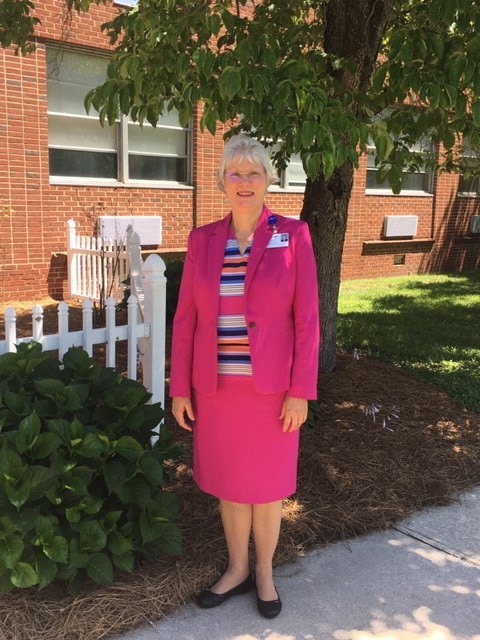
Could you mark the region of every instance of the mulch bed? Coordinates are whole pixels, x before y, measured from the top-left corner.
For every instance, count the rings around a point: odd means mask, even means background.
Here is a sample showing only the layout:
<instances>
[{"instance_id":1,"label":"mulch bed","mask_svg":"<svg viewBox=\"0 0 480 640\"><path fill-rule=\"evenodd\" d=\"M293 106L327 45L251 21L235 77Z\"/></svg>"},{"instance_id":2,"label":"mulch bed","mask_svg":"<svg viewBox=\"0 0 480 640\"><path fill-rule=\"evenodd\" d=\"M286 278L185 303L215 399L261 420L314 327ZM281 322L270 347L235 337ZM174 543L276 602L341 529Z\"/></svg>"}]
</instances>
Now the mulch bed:
<instances>
[{"instance_id":1,"label":"mulch bed","mask_svg":"<svg viewBox=\"0 0 480 640\"><path fill-rule=\"evenodd\" d=\"M366 358L355 360L350 354L339 354L336 372L321 377L321 415L315 426L302 429L298 493L285 502L282 532L275 560L277 565L292 561L309 549L388 527L413 512L426 506L447 504L458 493L480 482L480 416L464 410L435 388L412 379L393 366ZM93 585L74 598L66 598L58 585L41 590L19 590L0 597L0 639L8 640L99 640L147 622L153 622L167 615L212 581L225 565L226 553L216 501L201 493L191 480L190 437L167 420L167 426L185 446L185 457L178 466L175 490L181 505L179 524L183 537L183 551L180 557L150 564L140 563L134 575L120 575L112 588ZM378 410L375 421L364 411L376 401ZM382 420L398 409L399 420ZM19 316L19 331L23 322Z\"/></svg>"}]
</instances>

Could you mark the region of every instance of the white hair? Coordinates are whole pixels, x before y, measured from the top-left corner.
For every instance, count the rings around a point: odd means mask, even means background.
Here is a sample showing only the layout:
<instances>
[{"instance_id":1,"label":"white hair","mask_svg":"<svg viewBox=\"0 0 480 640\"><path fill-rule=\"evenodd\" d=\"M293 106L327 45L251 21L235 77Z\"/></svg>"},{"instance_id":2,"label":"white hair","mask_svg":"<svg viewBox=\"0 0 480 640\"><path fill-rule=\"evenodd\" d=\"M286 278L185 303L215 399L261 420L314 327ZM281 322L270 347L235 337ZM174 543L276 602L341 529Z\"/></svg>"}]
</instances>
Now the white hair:
<instances>
[{"instance_id":1,"label":"white hair","mask_svg":"<svg viewBox=\"0 0 480 640\"><path fill-rule=\"evenodd\" d=\"M277 172L272 164L266 148L258 141L244 134L240 134L229 139L225 145L217 174L217 182L219 189L223 192L225 191L224 182L224 174L227 165L247 161L260 165L264 168L267 178L268 184L274 183L278 178Z\"/></svg>"}]
</instances>

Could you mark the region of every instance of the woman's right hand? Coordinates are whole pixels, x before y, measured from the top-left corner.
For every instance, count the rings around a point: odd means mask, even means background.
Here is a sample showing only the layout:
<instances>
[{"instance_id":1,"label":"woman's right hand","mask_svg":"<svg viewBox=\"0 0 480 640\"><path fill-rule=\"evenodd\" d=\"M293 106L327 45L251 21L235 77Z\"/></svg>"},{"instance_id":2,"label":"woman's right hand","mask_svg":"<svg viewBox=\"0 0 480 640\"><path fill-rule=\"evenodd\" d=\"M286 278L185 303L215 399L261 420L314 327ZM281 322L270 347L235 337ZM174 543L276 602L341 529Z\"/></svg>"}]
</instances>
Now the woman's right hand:
<instances>
[{"instance_id":1,"label":"woman's right hand","mask_svg":"<svg viewBox=\"0 0 480 640\"><path fill-rule=\"evenodd\" d=\"M195 419L193 411L190 397L172 397L172 412L179 426L188 431L192 431L192 427L186 422L186 418L193 422Z\"/></svg>"}]
</instances>

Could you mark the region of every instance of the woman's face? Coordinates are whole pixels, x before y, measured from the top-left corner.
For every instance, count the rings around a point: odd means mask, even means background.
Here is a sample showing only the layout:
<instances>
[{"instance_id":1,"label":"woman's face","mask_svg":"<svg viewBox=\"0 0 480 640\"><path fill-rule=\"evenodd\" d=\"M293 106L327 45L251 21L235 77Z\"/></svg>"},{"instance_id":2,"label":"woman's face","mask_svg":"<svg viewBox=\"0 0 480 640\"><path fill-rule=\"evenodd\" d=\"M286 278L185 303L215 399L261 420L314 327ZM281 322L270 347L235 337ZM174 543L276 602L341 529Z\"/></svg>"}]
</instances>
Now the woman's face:
<instances>
[{"instance_id":1,"label":"woman's face","mask_svg":"<svg viewBox=\"0 0 480 640\"><path fill-rule=\"evenodd\" d=\"M263 166L248 160L241 160L227 164L223 178L225 192L234 213L239 212L254 213L260 215L263 208L264 199L268 186L267 176Z\"/></svg>"}]
</instances>

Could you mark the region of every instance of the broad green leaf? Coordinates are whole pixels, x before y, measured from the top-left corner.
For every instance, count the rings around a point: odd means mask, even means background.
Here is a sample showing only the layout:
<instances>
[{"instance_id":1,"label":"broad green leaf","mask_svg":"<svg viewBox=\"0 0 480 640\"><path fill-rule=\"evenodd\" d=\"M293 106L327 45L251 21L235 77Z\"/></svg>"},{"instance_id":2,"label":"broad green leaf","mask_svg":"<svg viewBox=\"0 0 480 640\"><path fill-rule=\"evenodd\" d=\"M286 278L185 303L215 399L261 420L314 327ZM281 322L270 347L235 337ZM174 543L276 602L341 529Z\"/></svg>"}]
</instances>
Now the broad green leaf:
<instances>
[{"instance_id":1,"label":"broad green leaf","mask_svg":"<svg viewBox=\"0 0 480 640\"><path fill-rule=\"evenodd\" d=\"M147 453L148 454L143 455L138 462L138 467L146 478L152 485L161 486L163 483L163 469L161 464L153 457Z\"/></svg>"},{"instance_id":2,"label":"broad green leaf","mask_svg":"<svg viewBox=\"0 0 480 640\"><path fill-rule=\"evenodd\" d=\"M80 540L80 550L92 553L97 552L105 548L107 540L107 536L102 526L98 521L93 520L91 521L87 521L82 523L79 528Z\"/></svg>"},{"instance_id":3,"label":"broad green leaf","mask_svg":"<svg viewBox=\"0 0 480 640\"><path fill-rule=\"evenodd\" d=\"M98 458L107 452L107 447L98 435L94 433L88 433L81 441L79 444L74 447L76 453L85 458Z\"/></svg>"},{"instance_id":4,"label":"broad green leaf","mask_svg":"<svg viewBox=\"0 0 480 640\"><path fill-rule=\"evenodd\" d=\"M24 550L24 544L21 538L17 535L11 534L0 540L0 563L8 569L13 569L18 562Z\"/></svg>"},{"instance_id":5,"label":"broad green leaf","mask_svg":"<svg viewBox=\"0 0 480 640\"><path fill-rule=\"evenodd\" d=\"M221 98L229 99L233 98L240 90L241 86L241 77L240 70L237 68L227 66L221 73L218 81L220 94Z\"/></svg>"},{"instance_id":6,"label":"broad green leaf","mask_svg":"<svg viewBox=\"0 0 480 640\"><path fill-rule=\"evenodd\" d=\"M5 439L3 445L0 451L0 473L5 479L19 480L23 473L23 468L20 456L15 452L9 449Z\"/></svg>"},{"instance_id":7,"label":"broad green leaf","mask_svg":"<svg viewBox=\"0 0 480 640\"><path fill-rule=\"evenodd\" d=\"M10 503L18 509L29 499L30 495L30 487L26 483L18 483L14 484L8 481L4 487L6 495Z\"/></svg>"},{"instance_id":8,"label":"broad green leaf","mask_svg":"<svg viewBox=\"0 0 480 640\"><path fill-rule=\"evenodd\" d=\"M57 563L42 554L37 554L35 561L35 566L38 577L38 585L39 589L43 589L45 587L53 581L57 575Z\"/></svg>"},{"instance_id":9,"label":"broad green leaf","mask_svg":"<svg viewBox=\"0 0 480 640\"><path fill-rule=\"evenodd\" d=\"M108 548L113 554L121 556L128 552L132 551L133 547L132 542L119 532L114 532L108 535Z\"/></svg>"},{"instance_id":10,"label":"broad green leaf","mask_svg":"<svg viewBox=\"0 0 480 640\"><path fill-rule=\"evenodd\" d=\"M480 99L478 99L472 103L472 113L473 121L475 126L480 128Z\"/></svg>"},{"instance_id":11,"label":"broad green leaf","mask_svg":"<svg viewBox=\"0 0 480 640\"><path fill-rule=\"evenodd\" d=\"M179 509L178 500L175 494L171 492L159 492L155 497L148 505L147 509L149 514L153 517L169 521L175 520L178 514Z\"/></svg>"},{"instance_id":12,"label":"broad green leaf","mask_svg":"<svg viewBox=\"0 0 480 640\"><path fill-rule=\"evenodd\" d=\"M62 440L55 434L50 432L48 433L40 433L31 447L31 453L35 459L43 459L49 457L62 444Z\"/></svg>"},{"instance_id":13,"label":"broad green leaf","mask_svg":"<svg viewBox=\"0 0 480 640\"><path fill-rule=\"evenodd\" d=\"M91 580L99 584L111 586L113 582L113 567L111 562L107 555L102 553L95 553L89 557L88 562L85 567L87 573Z\"/></svg>"},{"instance_id":14,"label":"broad green leaf","mask_svg":"<svg viewBox=\"0 0 480 640\"><path fill-rule=\"evenodd\" d=\"M134 556L132 553L129 552L121 555L112 554L112 560L114 565L119 569L128 573L133 573L135 563Z\"/></svg>"},{"instance_id":15,"label":"broad green leaf","mask_svg":"<svg viewBox=\"0 0 480 640\"><path fill-rule=\"evenodd\" d=\"M48 544L43 545L43 552L49 559L59 563L66 563L68 558L68 543L66 539L62 536L53 536Z\"/></svg>"},{"instance_id":16,"label":"broad green leaf","mask_svg":"<svg viewBox=\"0 0 480 640\"><path fill-rule=\"evenodd\" d=\"M44 379L35 381L35 387L37 392L50 398L56 400L60 397L65 393L65 386L60 380L54 379Z\"/></svg>"},{"instance_id":17,"label":"broad green leaf","mask_svg":"<svg viewBox=\"0 0 480 640\"><path fill-rule=\"evenodd\" d=\"M110 461L105 463L103 467L103 473L107 488L110 494L116 490L127 478L127 470L125 464L119 461Z\"/></svg>"},{"instance_id":18,"label":"broad green leaf","mask_svg":"<svg viewBox=\"0 0 480 640\"><path fill-rule=\"evenodd\" d=\"M113 450L120 455L128 460L136 461L143 455L144 451L143 447L139 444L137 440L130 436L122 436L115 444L114 442Z\"/></svg>"},{"instance_id":19,"label":"broad green leaf","mask_svg":"<svg viewBox=\"0 0 480 640\"><path fill-rule=\"evenodd\" d=\"M4 540L12 534L17 530L16 526L10 518L6 516L0 516L0 540Z\"/></svg>"},{"instance_id":20,"label":"broad green leaf","mask_svg":"<svg viewBox=\"0 0 480 640\"><path fill-rule=\"evenodd\" d=\"M170 555L179 555L181 552L181 536L180 531L176 525L172 523L161 523L160 530L160 534L157 540L162 551Z\"/></svg>"},{"instance_id":21,"label":"broad green leaf","mask_svg":"<svg viewBox=\"0 0 480 640\"><path fill-rule=\"evenodd\" d=\"M142 509L146 507L151 497L151 489L149 484L141 477L135 477L129 480L128 480L118 487L117 487L116 492L121 501L125 504L133 504L137 505Z\"/></svg>"},{"instance_id":22,"label":"broad green leaf","mask_svg":"<svg viewBox=\"0 0 480 640\"><path fill-rule=\"evenodd\" d=\"M38 575L34 568L30 564L23 562L19 562L13 570L10 579L13 585L19 588L28 588L36 585L39 581Z\"/></svg>"}]
</instances>

